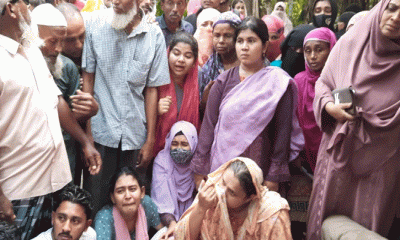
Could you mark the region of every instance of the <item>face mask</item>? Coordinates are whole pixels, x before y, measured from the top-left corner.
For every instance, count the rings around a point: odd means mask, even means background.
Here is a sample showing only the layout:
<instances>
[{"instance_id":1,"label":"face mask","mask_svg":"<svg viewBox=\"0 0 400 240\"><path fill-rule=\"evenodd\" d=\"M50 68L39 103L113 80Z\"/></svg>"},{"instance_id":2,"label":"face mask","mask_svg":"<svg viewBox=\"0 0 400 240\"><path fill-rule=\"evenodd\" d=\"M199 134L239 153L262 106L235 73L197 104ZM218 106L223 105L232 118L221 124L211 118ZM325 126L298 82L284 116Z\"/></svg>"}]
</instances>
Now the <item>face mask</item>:
<instances>
[{"instance_id":1,"label":"face mask","mask_svg":"<svg viewBox=\"0 0 400 240\"><path fill-rule=\"evenodd\" d=\"M317 27L325 27L329 28L331 24L332 18L330 15L326 15L322 14L320 15L314 16L314 23L316 26Z\"/></svg>"},{"instance_id":2,"label":"face mask","mask_svg":"<svg viewBox=\"0 0 400 240\"><path fill-rule=\"evenodd\" d=\"M173 161L178 164L186 164L190 163L191 160L193 156L192 152L190 150L186 150L179 148L178 148L170 151L170 155Z\"/></svg>"}]
</instances>

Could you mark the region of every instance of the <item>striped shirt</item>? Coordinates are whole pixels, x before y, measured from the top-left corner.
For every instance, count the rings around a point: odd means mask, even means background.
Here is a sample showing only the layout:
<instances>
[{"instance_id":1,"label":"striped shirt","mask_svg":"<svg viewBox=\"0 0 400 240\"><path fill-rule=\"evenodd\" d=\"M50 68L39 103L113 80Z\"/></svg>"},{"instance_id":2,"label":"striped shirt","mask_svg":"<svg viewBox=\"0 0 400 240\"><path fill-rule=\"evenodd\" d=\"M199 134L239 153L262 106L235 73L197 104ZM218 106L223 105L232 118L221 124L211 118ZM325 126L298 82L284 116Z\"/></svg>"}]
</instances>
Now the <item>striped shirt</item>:
<instances>
[{"instance_id":1,"label":"striped shirt","mask_svg":"<svg viewBox=\"0 0 400 240\"><path fill-rule=\"evenodd\" d=\"M92 16L88 21L86 27L86 37L83 51L82 68L89 73L95 73L94 95L100 106L98 114L92 118L92 132L95 142L108 147L117 148L121 141L122 151L140 149L146 140L146 122L144 98L143 92L145 87L156 87L170 83L168 63L164 37L159 27L143 20L129 35L123 30L115 30L111 25L113 8L94 12Z\"/></svg>"}]
</instances>

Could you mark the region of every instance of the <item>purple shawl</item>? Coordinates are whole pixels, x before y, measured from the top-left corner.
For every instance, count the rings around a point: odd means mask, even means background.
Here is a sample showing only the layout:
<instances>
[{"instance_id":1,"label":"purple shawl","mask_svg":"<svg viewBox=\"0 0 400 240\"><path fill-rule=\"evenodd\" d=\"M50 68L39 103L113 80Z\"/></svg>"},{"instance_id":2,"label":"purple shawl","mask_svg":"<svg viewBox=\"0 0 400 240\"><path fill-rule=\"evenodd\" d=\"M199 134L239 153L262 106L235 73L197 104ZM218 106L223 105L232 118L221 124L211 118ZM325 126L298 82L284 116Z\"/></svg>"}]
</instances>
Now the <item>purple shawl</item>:
<instances>
[{"instance_id":1,"label":"purple shawl","mask_svg":"<svg viewBox=\"0 0 400 240\"><path fill-rule=\"evenodd\" d=\"M197 146L198 140L196 128L191 123L184 121L179 121L174 124L166 138L165 148L159 152L154 161L153 170L153 178L151 186L151 196L158 208L159 214L168 213L174 215L176 221L178 221L180 217L193 202L193 190L195 189L195 185L192 171L189 164L185 165L176 164L170 157L170 149L172 140L178 132L182 131L189 143L192 153L194 153Z\"/></svg>"},{"instance_id":2,"label":"purple shawl","mask_svg":"<svg viewBox=\"0 0 400 240\"><path fill-rule=\"evenodd\" d=\"M215 127L214 134L214 141L211 150L211 167L210 172L214 171L228 160L240 156L256 138L266 127L272 119L275 114L275 110L281 98L288 88L289 84L295 84L288 74L279 68L275 67L266 67L246 79L231 90L222 101L218 121ZM290 160L294 159L302 148L304 144L304 139L295 114L294 113L293 118L291 141L291 153ZM295 88L294 99L297 99L297 89ZM295 105L294 112L296 108L296 103Z\"/></svg>"},{"instance_id":3,"label":"purple shawl","mask_svg":"<svg viewBox=\"0 0 400 240\"><path fill-rule=\"evenodd\" d=\"M307 163L308 161L313 171L315 168L316 160L318 151L322 136L322 133L315 120L313 108L313 102L315 95L315 83L320 76L321 72L315 72L309 68L307 61L305 61L305 68L306 70L296 75L294 79L297 85L299 91L298 94L298 103L297 114L301 128L302 128L305 139L305 152ZM308 40L318 40L330 43L330 49L331 51L336 42L336 38L334 33L329 29L324 27L322 28L318 28L313 30L306 35L304 42L304 46Z\"/></svg>"},{"instance_id":4,"label":"purple shawl","mask_svg":"<svg viewBox=\"0 0 400 240\"><path fill-rule=\"evenodd\" d=\"M316 94L314 105L316 119L322 130L326 129L328 120L323 113L325 105L329 102L334 102L331 91L337 88L342 88L352 86L356 93L357 120L343 123L337 123L332 133L328 134L329 143L326 149L333 157L336 170L351 164L353 171L358 175L367 174L382 165L397 152L398 141L372 142L370 136L372 132L366 130L366 125L375 128L381 134L385 134L385 139L398 139L397 131L391 131L400 124L400 86L399 82L400 76L400 45L389 39L382 34L379 26L383 12L390 1L384 0L378 3L363 20L363 24L359 24L351 29L340 39L330 55L319 79L316 84ZM359 156L352 159L353 154Z\"/></svg>"}]
</instances>

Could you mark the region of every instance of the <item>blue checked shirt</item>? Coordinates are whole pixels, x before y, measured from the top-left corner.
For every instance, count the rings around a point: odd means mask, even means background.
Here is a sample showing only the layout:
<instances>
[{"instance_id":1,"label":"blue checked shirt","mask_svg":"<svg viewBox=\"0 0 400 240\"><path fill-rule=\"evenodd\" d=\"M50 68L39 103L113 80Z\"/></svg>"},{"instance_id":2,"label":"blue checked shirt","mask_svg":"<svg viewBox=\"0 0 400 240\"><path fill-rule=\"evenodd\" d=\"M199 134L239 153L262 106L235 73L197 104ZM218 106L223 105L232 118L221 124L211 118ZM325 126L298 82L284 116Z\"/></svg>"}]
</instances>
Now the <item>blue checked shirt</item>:
<instances>
[{"instance_id":1,"label":"blue checked shirt","mask_svg":"<svg viewBox=\"0 0 400 240\"><path fill-rule=\"evenodd\" d=\"M156 87L170 83L168 63L164 37L159 26L142 21L128 36L124 30L116 30L111 27L112 9L94 12L86 24L86 37L83 51L82 68L89 73L95 73L94 96L99 103L99 112L91 119L92 131L95 142L108 147L117 148L121 141L122 150L136 150L142 147L147 137L144 97L143 92L145 87Z\"/></svg>"}]
</instances>

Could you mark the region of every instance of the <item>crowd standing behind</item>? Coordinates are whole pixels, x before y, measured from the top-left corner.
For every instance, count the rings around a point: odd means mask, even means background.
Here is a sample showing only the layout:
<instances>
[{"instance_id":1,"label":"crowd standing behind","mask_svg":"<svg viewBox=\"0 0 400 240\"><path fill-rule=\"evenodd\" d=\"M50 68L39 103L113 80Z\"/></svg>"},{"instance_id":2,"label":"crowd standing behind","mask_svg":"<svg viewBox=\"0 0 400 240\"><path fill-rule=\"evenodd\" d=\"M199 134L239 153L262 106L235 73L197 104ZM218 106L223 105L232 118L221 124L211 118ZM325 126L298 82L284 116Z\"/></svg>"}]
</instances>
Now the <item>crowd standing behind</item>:
<instances>
[{"instance_id":1,"label":"crowd standing behind","mask_svg":"<svg viewBox=\"0 0 400 240\"><path fill-rule=\"evenodd\" d=\"M371 239L400 238L389 231L397 227L396 214L400 213L399 124L399 104L400 0L382 0L369 11L358 12L350 7L340 15L335 32L338 7L335 0L315 0L310 9L311 23L294 27L286 13L286 2L277 2L272 13L259 19L248 13L244 0L160 0L162 15L156 17L156 0L90 0L85 3L79 0L0 0L0 239L142 240L149 239L303 239L292 234L289 203L286 199L294 167L313 176L313 183L304 238L311 239L367 238ZM192 11L185 19L185 10Z\"/></svg>"}]
</instances>

